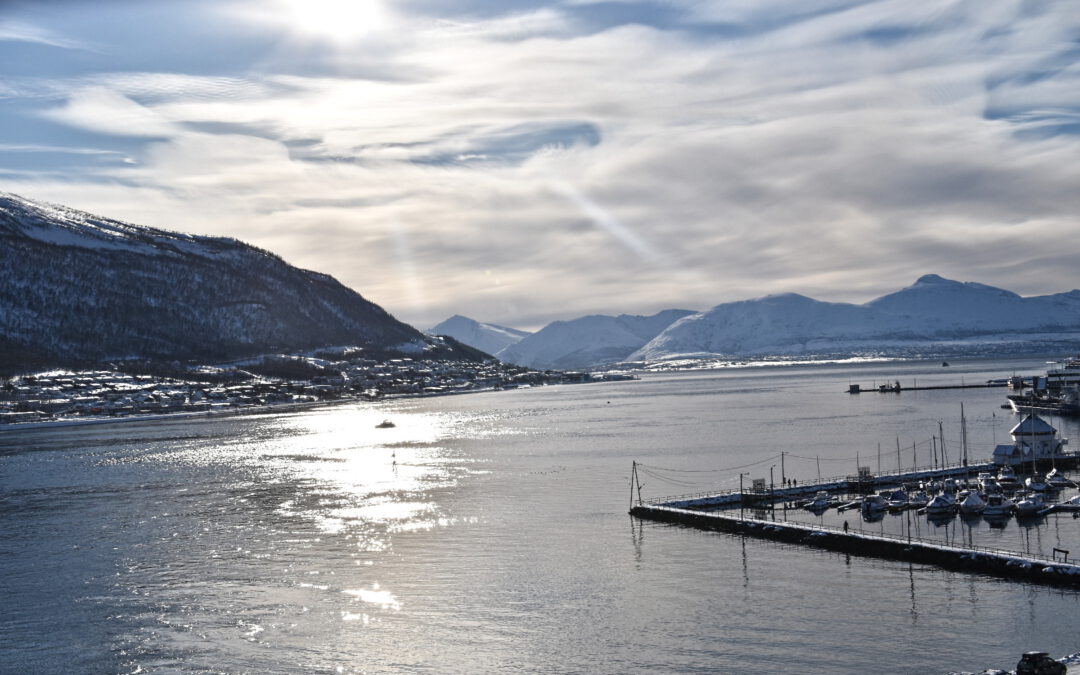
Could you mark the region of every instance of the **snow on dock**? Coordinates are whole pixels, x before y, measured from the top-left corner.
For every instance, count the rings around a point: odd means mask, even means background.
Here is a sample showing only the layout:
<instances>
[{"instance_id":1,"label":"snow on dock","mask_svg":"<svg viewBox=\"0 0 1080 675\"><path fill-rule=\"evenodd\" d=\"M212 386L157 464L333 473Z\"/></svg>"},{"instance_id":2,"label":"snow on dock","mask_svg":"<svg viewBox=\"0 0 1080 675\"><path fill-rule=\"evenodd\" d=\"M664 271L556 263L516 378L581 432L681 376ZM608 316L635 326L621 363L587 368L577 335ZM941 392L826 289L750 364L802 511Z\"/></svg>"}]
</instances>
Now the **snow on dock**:
<instances>
[{"instance_id":1,"label":"snow on dock","mask_svg":"<svg viewBox=\"0 0 1080 675\"><path fill-rule=\"evenodd\" d=\"M630 510L631 515L640 518L799 544L840 552L936 565L945 569L998 576L1057 586L1080 586L1080 565L1067 562L1067 554L1061 559L1046 558L1009 551L970 546L955 546L890 535L859 532L845 532L841 529L800 523L741 517L731 512L709 512L662 504L637 504Z\"/></svg>"}]
</instances>

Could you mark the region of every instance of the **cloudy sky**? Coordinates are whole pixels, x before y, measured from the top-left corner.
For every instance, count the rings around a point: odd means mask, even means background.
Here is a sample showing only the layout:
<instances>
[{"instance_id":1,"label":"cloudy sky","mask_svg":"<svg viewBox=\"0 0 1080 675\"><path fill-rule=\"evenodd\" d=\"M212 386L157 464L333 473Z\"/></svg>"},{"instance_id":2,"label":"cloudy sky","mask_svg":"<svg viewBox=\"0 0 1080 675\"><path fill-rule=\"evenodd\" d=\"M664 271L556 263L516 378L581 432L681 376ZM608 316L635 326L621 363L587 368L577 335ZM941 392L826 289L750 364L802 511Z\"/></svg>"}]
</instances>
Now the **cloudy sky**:
<instances>
[{"instance_id":1,"label":"cloudy sky","mask_svg":"<svg viewBox=\"0 0 1080 675\"><path fill-rule=\"evenodd\" d=\"M278 253L292 264L329 273L406 321L424 329L454 313L527 329L589 313L650 313L668 307L705 309L721 302L792 290L824 300L864 302L931 272L1035 295L1080 288L1080 13L1072 0L928 0L675 0L594 2L590 0L103 0L0 2L0 189L146 225L238 238Z\"/></svg>"}]
</instances>

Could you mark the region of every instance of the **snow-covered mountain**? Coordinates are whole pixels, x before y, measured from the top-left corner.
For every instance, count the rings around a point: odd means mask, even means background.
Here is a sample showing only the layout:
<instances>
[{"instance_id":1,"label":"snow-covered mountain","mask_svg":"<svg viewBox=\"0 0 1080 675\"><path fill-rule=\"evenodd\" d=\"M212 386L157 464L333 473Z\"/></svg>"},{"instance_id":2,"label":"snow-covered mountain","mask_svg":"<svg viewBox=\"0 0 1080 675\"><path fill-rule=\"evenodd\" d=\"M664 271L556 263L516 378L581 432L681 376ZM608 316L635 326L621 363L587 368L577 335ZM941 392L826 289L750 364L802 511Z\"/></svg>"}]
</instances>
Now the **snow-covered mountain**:
<instances>
[{"instance_id":1,"label":"snow-covered mountain","mask_svg":"<svg viewBox=\"0 0 1080 675\"><path fill-rule=\"evenodd\" d=\"M529 332L497 325L478 322L470 318L459 315L455 315L424 332L430 335L437 336L450 336L462 343L489 354L493 355L528 336Z\"/></svg>"},{"instance_id":2,"label":"snow-covered mountain","mask_svg":"<svg viewBox=\"0 0 1080 675\"><path fill-rule=\"evenodd\" d=\"M271 350L289 350L348 344L383 351L420 352L437 343L326 275L292 267L273 254L232 239L189 235L134 225L0 192L0 372L40 367L79 366L117 358L186 359L212 360L239 357Z\"/></svg>"},{"instance_id":3,"label":"snow-covered mountain","mask_svg":"<svg viewBox=\"0 0 1080 675\"><path fill-rule=\"evenodd\" d=\"M1080 291L1024 298L1012 292L982 284L949 280L936 275L925 275L908 287L861 305L823 302L795 294L773 295L758 299L721 304L707 311L682 318L626 359L630 361L693 357L833 353L889 349L915 344L930 345L951 341L993 337L998 341L1024 342L1031 335L1080 330Z\"/></svg>"},{"instance_id":4,"label":"snow-covered mountain","mask_svg":"<svg viewBox=\"0 0 1080 675\"><path fill-rule=\"evenodd\" d=\"M557 321L495 354L501 361L539 369L570 369L585 368L619 362L646 343L673 322L692 313L688 310L670 309L651 316L622 315L616 316L592 315L569 321Z\"/></svg>"}]
</instances>

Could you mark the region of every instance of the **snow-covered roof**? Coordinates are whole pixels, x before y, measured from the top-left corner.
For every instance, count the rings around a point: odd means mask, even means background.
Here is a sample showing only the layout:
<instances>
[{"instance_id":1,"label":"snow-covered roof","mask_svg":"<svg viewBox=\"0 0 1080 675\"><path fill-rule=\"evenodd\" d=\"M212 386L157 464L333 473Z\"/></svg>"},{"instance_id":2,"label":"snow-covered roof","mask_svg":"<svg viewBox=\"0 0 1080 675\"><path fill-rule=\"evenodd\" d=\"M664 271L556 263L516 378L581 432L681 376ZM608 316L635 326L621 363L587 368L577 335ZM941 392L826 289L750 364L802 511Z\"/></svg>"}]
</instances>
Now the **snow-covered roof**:
<instances>
[{"instance_id":1,"label":"snow-covered roof","mask_svg":"<svg viewBox=\"0 0 1080 675\"><path fill-rule=\"evenodd\" d=\"M1009 431L1012 436L1022 436L1056 434L1056 429L1039 417L1033 415L1029 415Z\"/></svg>"}]
</instances>

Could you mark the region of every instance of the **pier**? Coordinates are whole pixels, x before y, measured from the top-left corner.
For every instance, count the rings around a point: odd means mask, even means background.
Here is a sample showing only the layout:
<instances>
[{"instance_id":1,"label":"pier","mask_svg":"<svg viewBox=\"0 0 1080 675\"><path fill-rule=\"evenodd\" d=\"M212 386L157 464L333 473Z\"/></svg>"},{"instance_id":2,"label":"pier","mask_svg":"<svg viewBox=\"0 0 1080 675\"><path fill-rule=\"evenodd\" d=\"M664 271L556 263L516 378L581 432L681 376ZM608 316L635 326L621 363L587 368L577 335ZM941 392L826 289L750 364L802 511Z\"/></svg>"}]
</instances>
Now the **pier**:
<instances>
[{"instance_id":1,"label":"pier","mask_svg":"<svg viewBox=\"0 0 1080 675\"><path fill-rule=\"evenodd\" d=\"M1061 552L1059 557L1049 558L971 546L953 546L897 536L852 532L817 525L739 517L720 512L709 512L661 504L638 504L629 512L634 517L797 544L845 553L935 565L950 570L984 574L1056 586L1080 587L1080 565L1068 562L1068 552Z\"/></svg>"},{"instance_id":2,"label":"pier","mask_svg":"<svg viewBox=\"0 0 1080 675\"><path fill-rule=\"evenodd\" d=\"M1069 561L1069 551L1055 549L1053 557L967 545L960 546L916 537L858 531L828 526L745 516L738 507L749 507L755 510L773 509L775 503L804 499L819 492L858 494L930 480L973 476L979 472L997 470L994 463L981 463L879 475L862 474L843 478L749 491L739 490L686 495L647 500L638 497L634 504L632 482L630 515L639 518L802 545L844 553L936 565L945 569L990 575L1055 586L1080 587L1080 565ZM1080 455L1057 458L1075 467ZM635 462L633 481L638 476Z\"/></svg>"}]
</instances>

